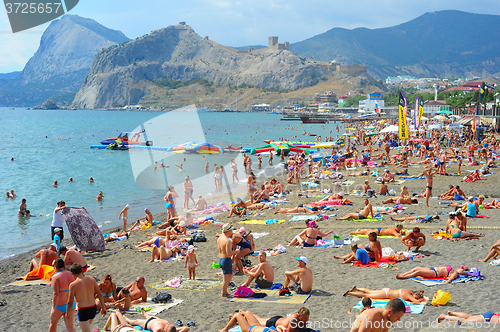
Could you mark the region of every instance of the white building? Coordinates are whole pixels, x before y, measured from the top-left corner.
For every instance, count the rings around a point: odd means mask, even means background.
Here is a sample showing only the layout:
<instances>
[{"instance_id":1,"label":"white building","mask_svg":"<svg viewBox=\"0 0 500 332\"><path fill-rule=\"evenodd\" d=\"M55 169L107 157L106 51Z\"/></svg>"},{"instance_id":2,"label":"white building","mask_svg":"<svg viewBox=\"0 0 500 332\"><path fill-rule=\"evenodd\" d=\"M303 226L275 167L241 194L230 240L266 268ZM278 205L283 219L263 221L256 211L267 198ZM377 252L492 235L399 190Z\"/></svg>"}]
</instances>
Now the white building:
<instances>
[{"instance_id":1,"label":"white building","mask_svg":"<svg viewBox=\"0 0 500 332\"><path fill-rule=\"evenodd\" d=\"M359 109L360 111L371 112L375 112L376 108L381 108L385 106L383 98L382 100L382 95L379 93L370 93L372 94L368 94L368 99L360 101L359 102Z\"/></svg>"}]
</instances>

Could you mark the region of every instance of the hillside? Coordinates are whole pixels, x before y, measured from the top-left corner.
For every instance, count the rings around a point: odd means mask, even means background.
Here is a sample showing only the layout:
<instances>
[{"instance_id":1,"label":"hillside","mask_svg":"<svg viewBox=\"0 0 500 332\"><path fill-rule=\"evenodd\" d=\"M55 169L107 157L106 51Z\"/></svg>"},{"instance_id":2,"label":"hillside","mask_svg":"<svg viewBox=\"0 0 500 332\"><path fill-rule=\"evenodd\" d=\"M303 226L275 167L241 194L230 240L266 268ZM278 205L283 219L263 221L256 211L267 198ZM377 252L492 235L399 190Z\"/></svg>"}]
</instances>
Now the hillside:
<instances>
[{"instance_id":1,"label":"hillside","mask_svg":"<svg viewBox=\"0 0 500 332\"><path fill-rule=\"evenodd\" d=\"M184 23L161 29L127 43L104 49L95 57L90 74L85 79L82 87L75 98L73 106L80 109L115 108L137 103L144 97L150 96L161 84L168 86L178 81L183 82L198 80L212 88L248 86L276 90L293 90L310 86L329 76L336 75L336 68L328 63L312 61L287 50L276 47L266 48L250 52L241 51L218 44L195 33L192 28Z\"/></svg>"},{"instance_id":2,"label":"hillside","mask_svg":"<svg viewBox=\"0 0 500 332\"><path fill-rule=\"evenodd\" d=\"M290 49L297 54L323 61L344 60L367 65L369 72L383 79L390 75L411 75L419 77L435 77L436 73L443 77L467 77L476 76L485 77L500 72L500 16L476 14L450 10L428 13L408 22L392 27L376 29L359 28L350 30L349 29L335 28L321 34L300 42L291 44Z\"/></svg>"},{"instance_id":3,"label":"hillside","mask_svg":"<svg viewBox=\"0 0 500 332\"><path fill-rule=\"evenodd\" d=\"M90 19L80 17L76 15L65 15L60 19L52 22L42 35L38 50L28 62L21 73L15 78L0 86L0 103L5 106L14 105L32 106L45 100L62 94L75 93L80 89L83 80L89 73L95 53L106 47L125 42L129 40L124 34L118 31L109 29Z\"/></svg>"}]
</instances>

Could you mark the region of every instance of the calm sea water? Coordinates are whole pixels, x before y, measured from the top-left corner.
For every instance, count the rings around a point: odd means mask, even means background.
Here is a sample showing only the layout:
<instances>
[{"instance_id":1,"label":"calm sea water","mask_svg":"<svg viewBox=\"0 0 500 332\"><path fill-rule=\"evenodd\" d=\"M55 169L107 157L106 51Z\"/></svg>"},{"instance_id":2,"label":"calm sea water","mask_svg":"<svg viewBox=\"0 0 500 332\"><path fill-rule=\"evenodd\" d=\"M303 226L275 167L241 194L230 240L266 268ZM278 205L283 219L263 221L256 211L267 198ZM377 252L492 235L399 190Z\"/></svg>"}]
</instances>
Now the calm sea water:
<instances>
[{"instance_id":1,"label":"calm sea water","mask_svg":"<svg viewBox=\"0 0 500 332\"><path fill-rule=\"evenodd\" d=\"M214 188L210 174L205 179L203 170L206 160L211 161L210 173L214 163L226 164L237 154L224 156L180 155L158 151L115 151L90 149L90 145L99 144L100 140L116 136L122 131L132 131L142 128L146 129L147 139L152 140L155 146L169 146L190 141L206 141L225 146L230 144L247 148L257 147L265 144L263 140L299 135L302 141L307 141L309 137L302 136L303 130L325 136L333 130L336 136L336 125L332 123L322 126L280 121L280 115L251 113L182 112L117 111L48 111L0 108L0 131L2 135L0 149L0 179L2 195L14 188L17 199L0 198L0 214L3 225L0 237L0 258L4 258L51 242L50 233L52 214L58 200L64 200L68 206L85 206L102 230L122 225L117 216L125 204L130 204L129 221L144 216L143 207L148 207L155 213L166 211L163 200L166 184L176 184L177 193L182 196L182 186L177 185L183 181L185 175L190 175L192 179L203 178L195 183L194 197L201 191L205 194ZM17 211L22 198L27 198L27 207L36 218L18 218ZM171 167L154 171L153 163L163 161ZM103 191L105 199L101 202L94 201L99 191ZM184 172L180 173L174 163L183 163ZM244 178L240 159L237 159L240 169L240 178ZM51 186L55 179L60 183L57 188ZM96 183L89 183L89 177L93 177ZM69 239L69 232L65 229L65 236ZM254 156L254 169L258 162ZM73 183L67 182L70 177L74 179ZM177 206L182 208L182 198Z\"/></svg>"}]
</instances>

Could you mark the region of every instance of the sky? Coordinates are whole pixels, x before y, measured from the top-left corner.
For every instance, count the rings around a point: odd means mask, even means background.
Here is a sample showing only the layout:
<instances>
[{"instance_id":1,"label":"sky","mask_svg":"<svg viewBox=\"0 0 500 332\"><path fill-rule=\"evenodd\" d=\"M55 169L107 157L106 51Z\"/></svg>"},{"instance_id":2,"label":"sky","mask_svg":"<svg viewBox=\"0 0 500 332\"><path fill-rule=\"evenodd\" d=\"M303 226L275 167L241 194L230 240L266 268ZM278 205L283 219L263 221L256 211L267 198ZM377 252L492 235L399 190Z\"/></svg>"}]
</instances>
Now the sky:
<instances>
[{"instance_id":1,"label":"sky","mask_svg":"<svg viewBox=\"0 0 500 332\"><path fill-rule=\"evenodd\" d=\"M459 10L472 13L500 15L500 0L484 0L480 1L462 0L359 0L352 1L338 0L275 0L271 1L259 0L183 0L179 1L169 0L80 0L76 7L68 13L92 19L109 28L122 31L129 38L133 39L158 29L184 21L203 37L208 35L211 40L227 46L267 45L267 36L278 36L280 41L298 42L337 27L350 29L364 27L373 29L393 26L412 20L425 13L444 10ZM49 23L22 32L12 33L5 8L0 8L0 74L21 70L38 48L41 36Z\"/></svg>"}]
</instances>

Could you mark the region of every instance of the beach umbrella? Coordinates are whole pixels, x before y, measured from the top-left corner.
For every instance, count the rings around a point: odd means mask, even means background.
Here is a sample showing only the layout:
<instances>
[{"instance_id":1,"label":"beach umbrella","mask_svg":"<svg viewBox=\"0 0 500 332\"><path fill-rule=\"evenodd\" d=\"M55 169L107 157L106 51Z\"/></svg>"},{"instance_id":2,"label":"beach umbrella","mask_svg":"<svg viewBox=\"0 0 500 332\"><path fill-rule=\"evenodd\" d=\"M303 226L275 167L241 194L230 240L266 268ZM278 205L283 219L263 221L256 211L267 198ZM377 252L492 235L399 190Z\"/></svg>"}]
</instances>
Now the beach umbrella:
<instances>
[{"instance_id":1,"label":"beach umbrella","mask_svg":"<svg viewBox=\"0 0 500 332\"><path fill-rule=\"evenodd\" d=\"M430 119L424 116L422 116L421 119L422 121L426 121Z\"/></svg>"},{"instance_id":2,"label":"beach umbrella","mask_svg":"<svg viewBox=\"0 0 500 332\"><path fill-rule=\"evenodd\" d=\"M429 126L428 127L429 130L436 129L441 129L442 127L442 125L440 124L433 124Z\"/></svg>"},{"instance_id":3,"label":"beach umbrella","mask_svg":"<svg viewBox=\"0 0 500 332\"><path fill-rule=\"evenodd\" d=\"M399 131L399 127L395 125L391 125L387 127L386 127L379 132L382 133L393 132L397 132Z\"/></svg>"}]
</instances>

